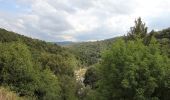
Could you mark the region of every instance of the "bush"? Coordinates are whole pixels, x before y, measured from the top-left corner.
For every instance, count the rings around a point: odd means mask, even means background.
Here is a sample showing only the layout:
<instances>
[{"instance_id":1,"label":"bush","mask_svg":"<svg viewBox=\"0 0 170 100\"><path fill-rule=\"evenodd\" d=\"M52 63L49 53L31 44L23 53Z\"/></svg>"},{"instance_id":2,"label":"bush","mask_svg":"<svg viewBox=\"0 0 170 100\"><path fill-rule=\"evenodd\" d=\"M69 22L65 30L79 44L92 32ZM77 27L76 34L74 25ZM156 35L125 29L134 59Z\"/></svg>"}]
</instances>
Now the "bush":
<instances>
[{"instance_id":1,"label":"bush","mask_svg":"<svg viewBox=\"0 0 170 100\"><path fill-rule=\"evenodd\" d=\"M102 99L100 100L115 100L113 99L120 100L158 100L156 99L164 100L168 100L170 97L168 94L170 93L169 85L170 85L167 81L169 81L169 72L170 61L166 55L162 55L159 49L159 44L157 44L155 39L152 39L150 44L148 45L150 46L145 46L142 42L142 40L133 41L129 41L126 43L122 40L117 41L108 52L106 52L103 58L103 60L101 64L101 70L100 68L102 78L101 78L99 86L100 87L98 91L101 95ZM166 90L166 93L161 91Z\"/></svg>"},{"instance_id":2,"label":"bush","mask_svg":"<svg viewBox=\"0 0 170 100\"><path fill-rule=\"evenodd\" d=\"M26 95L33 96L34 91L36 88L36 79L35 72L33 68L33 65L30 52L29 51L25 45L18 43L10 43L2 44L1 42L0 47L0 63L1 67L0 72L0 79L1 85L6 85L10 87L13 90L20 94L20 96L24 96Z\"/></svg>"}]
</instances>

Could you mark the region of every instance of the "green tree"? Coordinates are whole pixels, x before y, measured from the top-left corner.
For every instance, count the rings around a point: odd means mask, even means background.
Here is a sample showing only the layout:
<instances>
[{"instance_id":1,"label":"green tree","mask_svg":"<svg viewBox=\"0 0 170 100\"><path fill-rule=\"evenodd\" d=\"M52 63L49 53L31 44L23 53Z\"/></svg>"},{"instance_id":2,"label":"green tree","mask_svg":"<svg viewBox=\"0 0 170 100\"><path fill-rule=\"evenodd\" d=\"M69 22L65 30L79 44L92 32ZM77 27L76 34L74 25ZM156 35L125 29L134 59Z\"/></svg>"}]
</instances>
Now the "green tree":
<instances>
[{"instance_id":1,"label":"green tree","mask_svg":"<svg viewBox=\"0 0 170 100\"><path fill-rule=\"evenodd\" d=\"M93 67L88 68L85 74L85 78L83 82L85 85L86 87L88 85L93 89L97 88L97 85L96 84L99 79L99 74L98 67L97 66L93 66Z\"/></svg>"},{"instance_id":2,"label":"green tree","mask_svg":"<svg viewBox=\"0 0 170 100\"><path fill-rule=\"evenodd\" d=\"M76 91L76 80L74 78L67 75L63 75L59 77L59 79L61 83L60 86L61 84L61 90L62 88L61 93L61 97L62 99L60 100L77 100Z\"/></svg>"},{"instance_id":3,"label":"green tree","mask_svg":"<svg viewBox=\"0 0 170 100\"><path fill-rule=\"evenodd\" d=\"M169 82L168 84L169 78L169 71L170 62L167 56L163 55L161 55L161 53L159 49L159 44L157 44L155 39L152 39L152 40L149 46L145 46L141 40L132 41L128 41L127 43L122 40L117 41L108 52L106 52L103 58L100 71L101 71L101 79L99 84L99 88L98 92L101 94L99 96L101 100L159 100L157 99L164 100L168 100L169 96L166 92L162 93L158 90L162 89L166 89L169 94ZM163 97L166 96L168 97Z\"/></svg>"},{"instance_id":4,"label":"green tree","mask_svg":"<svg viewBox=\"0 0 170 100\"><path fill-rule=\"evenodd\" d=\"M37 96L38 100L62 100L61 97L61 90L60 83L57 77L57 76L54 75L51 71L52 70L46 69L44 71L43 69L40 73L40 71L38 72L39 74L39 79L37 85L38 83L38 86L36 90L35 91L35 95Z\"/></svg>"},{"instance_id":5,"label":"green tree","mask_svg":"<svg viewBox=\"0 0 170 100\"><path fill-rule=\"evenodd\" d=\"M60 100L60 93L61 91L58 79L51 71L46 69L42 70L40 68L39 64L34 63L30 52L27 46L23 44L18 42L13 42L15 43L0 43L0 81L1 85L7 86L10 87L11 90L15 91L21 96L27 96L34 97L40 100L48 100L46 99L55 100Z\"/></svg>"},{"instance_id":6,"label":"green tree","mask_svg":"<svg viewBox=\"0 0 170 100\"><path fill-rule=\"evenodd\" d=\"M142 38L146 37L147 33L147 26L146 28L145 23L143 23L140 17L136 20L135 21L135 26L130 28L130 31L128 32L127 39L130 40L134 40L138 38Z\"/></svg>"},{"instance_id":7,"label":"green tree","mask_svg":"<svg viewBox=\"0 0 170 100\"><path fill-rule=\"evenodd\" d=\"M31 55L29 51L26 46L21 43L3 43L5 44L0 43L0 67L1 65L0 72L0 79L1 85L6 85L10 87L10 88L18 93L22 96L29 95L29 96L33 96L34 95L34 91L36 88L37 87L36 82L37 77L36 76L35 72L33 68L33 65Z\"/></svg>"}]
</instances>

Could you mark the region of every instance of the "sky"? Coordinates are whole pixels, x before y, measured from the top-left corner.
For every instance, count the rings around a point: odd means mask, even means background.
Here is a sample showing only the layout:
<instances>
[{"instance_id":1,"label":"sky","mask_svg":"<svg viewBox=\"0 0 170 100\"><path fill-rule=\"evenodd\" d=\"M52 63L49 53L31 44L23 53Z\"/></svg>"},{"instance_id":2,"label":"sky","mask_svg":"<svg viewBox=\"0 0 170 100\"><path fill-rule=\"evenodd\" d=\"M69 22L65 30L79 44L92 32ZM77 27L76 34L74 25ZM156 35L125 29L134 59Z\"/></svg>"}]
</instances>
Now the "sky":
<instances>
[{"instance_id":1,"label":"sky","mask_svg":"<svg viewBox=\"0 0 170 100\"><path fill-rule=\"evenodd\" d=\"M90 41L101 40L115 37L124 35L128 32L130 27L134 26L134 20L141 16L146 25L149 29L149 31L153 29L155 30L159 30L170 27L170 0L0 0L0 27L20 34L39 39L51 42L68 41Z\"/></svg>"}]
</instances>

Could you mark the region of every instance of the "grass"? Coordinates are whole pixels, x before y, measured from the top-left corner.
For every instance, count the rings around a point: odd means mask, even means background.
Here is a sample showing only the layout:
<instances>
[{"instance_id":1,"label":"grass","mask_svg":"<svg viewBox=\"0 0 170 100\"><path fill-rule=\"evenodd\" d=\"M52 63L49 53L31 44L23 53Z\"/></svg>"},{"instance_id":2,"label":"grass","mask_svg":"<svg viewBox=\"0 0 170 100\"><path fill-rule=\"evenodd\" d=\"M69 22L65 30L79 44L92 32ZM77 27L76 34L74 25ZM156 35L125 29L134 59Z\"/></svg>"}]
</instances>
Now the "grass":
<instances>
[{"instance_id":1,"label":"grass","mask_svg":"<svg viewBox=\"0 0 170 100\"><path fill-rule=\"evenodd\" d=\"M15 93L3 87L0 87L0 100L24 100L21 98Z\"/></svg>"}]
</instances>

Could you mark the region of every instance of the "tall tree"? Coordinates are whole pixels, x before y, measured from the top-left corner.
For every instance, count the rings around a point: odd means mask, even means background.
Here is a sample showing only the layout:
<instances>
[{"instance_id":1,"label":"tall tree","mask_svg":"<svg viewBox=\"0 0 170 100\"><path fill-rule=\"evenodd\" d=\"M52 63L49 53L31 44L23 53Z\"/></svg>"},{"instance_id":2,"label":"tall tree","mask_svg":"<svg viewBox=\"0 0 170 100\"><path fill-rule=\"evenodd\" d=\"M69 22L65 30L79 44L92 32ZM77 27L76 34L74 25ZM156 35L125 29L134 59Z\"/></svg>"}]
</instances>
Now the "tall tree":
<instances>
[{"instance_id":1,"label":"tall tree","mask_svg":"<svg viewBox=\"0 0 170 100\"><path fill-rule=\"evenodd\" d=\"M168 95L169 91L169 72L168 70L170 65L170 61L166 55L162 55L159 48L159 44L157 44L155 39L152 39L150 45L146 47L143 43L141 39L140 40L132 41L125 42L122 40L117 41L109 51L104 55L103 60L101 64L101 70L100 68L101 74L101 79L99 85L99 93L102 93L98 96L101 96L100 100L160 100L169 100L170 96ZM162 90L166 90L166 92L161 92L159 91L164 91Z\"/></svg>"},{"instance_id":2,"label":"tall tree","mask_svg":"<svg viewBox=\"0 0 170 100\"><path fill-rule=\"evenodd\" d=\"M129 33L128 31L127 39L130 40L134 40L138 38L142 38L146 37L147 33L147 29L148 29L145 25L145 23L143 23L141 18L140 17L136 20L135 21L135 26L131 27Z\"/></svg>"}]
</instances>

